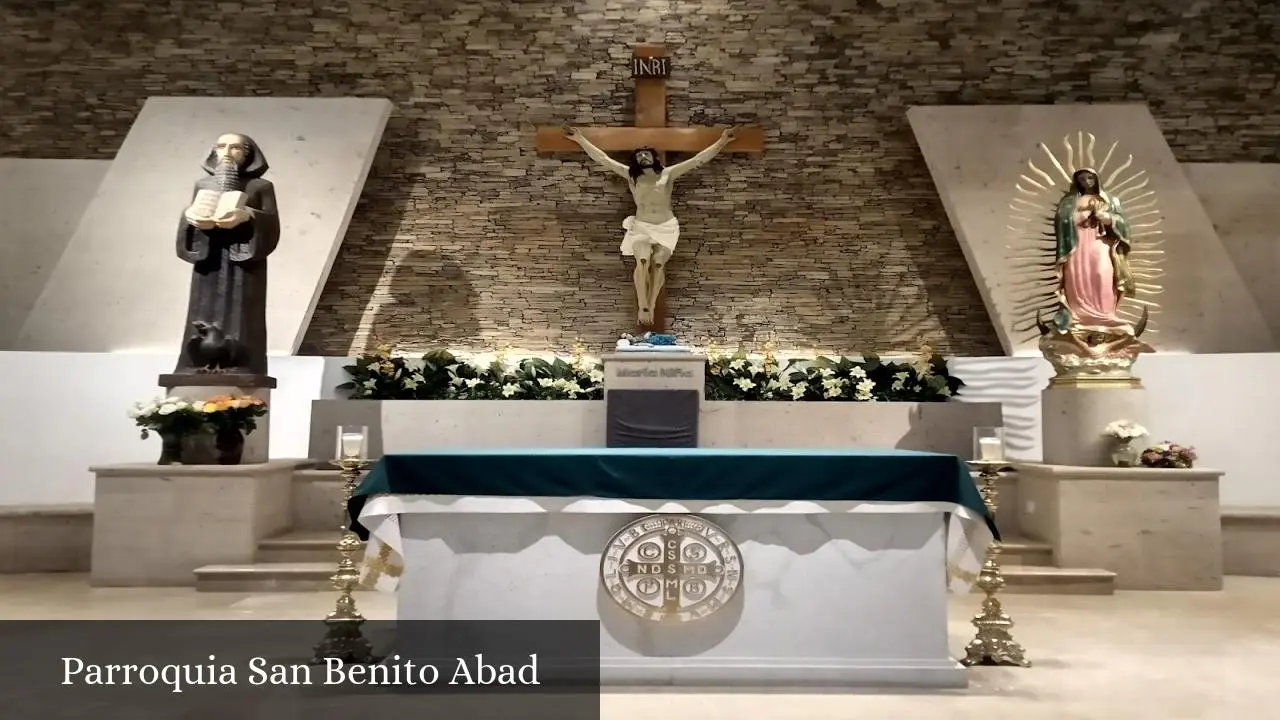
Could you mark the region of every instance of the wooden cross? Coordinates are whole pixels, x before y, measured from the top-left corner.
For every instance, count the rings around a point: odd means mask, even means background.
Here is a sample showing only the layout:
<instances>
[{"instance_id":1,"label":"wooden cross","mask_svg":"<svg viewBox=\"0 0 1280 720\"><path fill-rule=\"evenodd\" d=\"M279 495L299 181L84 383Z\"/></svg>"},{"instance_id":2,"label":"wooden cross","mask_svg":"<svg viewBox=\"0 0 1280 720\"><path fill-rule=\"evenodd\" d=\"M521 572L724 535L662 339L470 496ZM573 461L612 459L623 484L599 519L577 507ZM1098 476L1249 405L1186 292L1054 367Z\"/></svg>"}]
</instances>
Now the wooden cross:
<instances>
[{"instance_id":1,"label":"wooden cross","mask_svg":"<svg viewBox=\"0 0 1280 720\"><path fill-rule=\"evenodd\" d=\"M668 127L666 123L666 89L665 78L671 66L664 47L655 45L637 45L630 66L635 80L634 127L587 127L578 129L591 143L607 152L631 152L640 147L652 147L660 152L662 162L666 165L665 152L696 153L714 144L720 137L725 128L705 127ZM535 142L539 152L582 152L581 148L566 136L562 126L538 128ZM722 152L757 153L763 152L763 130L758 127L738 127L735 132L735 138ZM659 296L655 309L653 325L640 330L661 332L666 330L666 291L664 287Z\"/></svg>"}]
</instances>

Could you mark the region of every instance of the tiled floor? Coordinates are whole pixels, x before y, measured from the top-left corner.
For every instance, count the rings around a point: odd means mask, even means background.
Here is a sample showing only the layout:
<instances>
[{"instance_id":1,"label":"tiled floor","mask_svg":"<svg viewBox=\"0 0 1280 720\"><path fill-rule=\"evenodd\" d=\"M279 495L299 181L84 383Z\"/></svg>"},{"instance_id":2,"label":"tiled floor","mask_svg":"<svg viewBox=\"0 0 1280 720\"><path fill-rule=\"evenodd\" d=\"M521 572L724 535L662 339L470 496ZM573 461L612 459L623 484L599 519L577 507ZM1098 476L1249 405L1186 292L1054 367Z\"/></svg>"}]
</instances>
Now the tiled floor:
<instances>
[{"instance_id":1,"label":"tiled floor","mask_svg":"<svg viewBox=\"0 0 1280 720\"><path fill-rule=\"evenodd\" d=\"M946 694L868 694L692 691L606 692L601 703L605 720L651 720L656 717L696 720L885 720L1034 719L1130 720L1134 718L1256 720L1280 717L1280 692L1274 678L1280 666L1280 579L1230 578L1222 593L1120 593L1113 597L1009 595L1005 605L1018 623L1015 633L1036 663L1032 669L975 668L970 689ZM90 589L84 576L0 576L0 615L9 618L41 619L144 618L272 619L319 618L333 606L330 594L218 594L179 589ZM952 599L952 638L958 653L972 633L967 621L977 604L977 596ZM391 596L364 594L358 599L366 616L379 620L394 617Z\"/></svg>"}]
</instances>

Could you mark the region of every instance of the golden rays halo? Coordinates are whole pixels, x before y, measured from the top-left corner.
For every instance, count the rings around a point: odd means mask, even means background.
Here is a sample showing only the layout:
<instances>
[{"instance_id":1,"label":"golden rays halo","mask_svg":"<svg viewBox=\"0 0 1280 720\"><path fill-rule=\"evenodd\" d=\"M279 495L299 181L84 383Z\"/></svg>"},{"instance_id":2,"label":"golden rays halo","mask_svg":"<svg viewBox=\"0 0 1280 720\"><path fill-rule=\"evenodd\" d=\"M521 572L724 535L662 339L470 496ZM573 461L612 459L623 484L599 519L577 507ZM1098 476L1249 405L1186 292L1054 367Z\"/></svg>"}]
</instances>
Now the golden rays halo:
<instances>
[{"instance_id":1,"label":"golden rays halo","mask_svg":"<svg viewBox=\"0 0 1280 720\"><path fill-rule=\"evenodd\" d=\"M1155 191L1149 188L1150 179L1145 170L1135 168L1132 154L1111 169L1119 142L1112 142L1099 164L1095 155L1097 140L1093 134L1079 131L1062 137L1062 149L1056 153L1044 141L1038 144L1039 153L1026 161L1026 168L1018 178L1009 208L1008 230L1010 238L1011 265L1009 282L1014 310L1013 328L1018 343L1038 335L1038 317L1050 318L1057 310L1059 301L1056 256L1055 218L1058 204L1071 187L1072 176L1077 170L1088 168L1096 172L1102 191L1115 197L1129 222L1131 247L1130 267L1136 286L1134 294L1123 299L1117 313L1132 325L1140 323L1145 309L1149 314L1146 332L1155 332L1160 306L1156 299L1164 290L1158 281L1164 276L1161 224L1163 220Z\"/></svg>"}]
</instances>

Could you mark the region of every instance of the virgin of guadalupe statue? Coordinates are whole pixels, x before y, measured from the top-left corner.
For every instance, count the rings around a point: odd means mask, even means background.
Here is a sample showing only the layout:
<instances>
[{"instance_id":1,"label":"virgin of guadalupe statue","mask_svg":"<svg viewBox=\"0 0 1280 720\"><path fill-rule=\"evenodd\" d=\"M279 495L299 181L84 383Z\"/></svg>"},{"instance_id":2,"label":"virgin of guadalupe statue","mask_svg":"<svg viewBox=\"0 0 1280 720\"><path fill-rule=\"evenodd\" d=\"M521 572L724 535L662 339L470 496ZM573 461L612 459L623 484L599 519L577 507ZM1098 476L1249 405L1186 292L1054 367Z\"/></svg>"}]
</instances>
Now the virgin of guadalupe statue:
<instances>
[{"instance_id":1,"label":"virgin of guadalupe statue","mask_svg":"<svg viewBox=\"0 0 1280 720\"><path fill-rule=\"evenodd\" d=\"M176 251L179 258L191 264L192 271L185 336L175 374L220 373L265 376L267 372L266 327L267 257L276 249L281 232L273 183L262 178L269 166L263 152L250 137L240 134L224 134L218 138L202 164L206 176L196 181L191 205L184 211L177 230Z\"/></svg>"},{"instance_id":2,"label":"virgin of guadalupe statue","mask_svg":"<svg viewBox=\"0 0 1280 720\"><path fill-rule=\"evenodd\" d=\"M1150 242L1161 220L1144 171L1130 171L1132 155L1111 173L1106 190L1101 176L1115 149L1114 142L1100 165L1093 164L1094 136L1082 133L1062 139L1065 152L1060 158L1041 143L1049 164L1045 169L1028 160L1028 172L1020 176L1011 206L1010 227L1020 251L1014 258L1009 286L1020 309L1015 331L1040 330L1039 348L1055 368L1058 383L1084 379L1136 383L1129 370L1139 354L1155 350L1140 339L1150 320L1149 308L1158 307L1153 298L1161 289L1150 281L1161 275L1159 242ZM1052 174L1054 170L1066 184L1065 189Z\"/></svg>"},{"instance_id":3,"label":"virgin of guadalupe statue","mask_svg":"<svg viewBox=\"0 0 1280 720\"><path fill-rule=\"evenodd\" d=\"M1117 315L1118 306L1125 296L1134 295L1135 285L1128 258L1131 248L1129 223L1119 200L1102 189L1096 172L1090 168L1081 168L1073 174L1071 187L1058 203L1055 216L1056 262L1058 273L1059 308L1052 323L1059 333L1077 330L1134 334L1134 328Z\"/></svg>"}]
</instances>

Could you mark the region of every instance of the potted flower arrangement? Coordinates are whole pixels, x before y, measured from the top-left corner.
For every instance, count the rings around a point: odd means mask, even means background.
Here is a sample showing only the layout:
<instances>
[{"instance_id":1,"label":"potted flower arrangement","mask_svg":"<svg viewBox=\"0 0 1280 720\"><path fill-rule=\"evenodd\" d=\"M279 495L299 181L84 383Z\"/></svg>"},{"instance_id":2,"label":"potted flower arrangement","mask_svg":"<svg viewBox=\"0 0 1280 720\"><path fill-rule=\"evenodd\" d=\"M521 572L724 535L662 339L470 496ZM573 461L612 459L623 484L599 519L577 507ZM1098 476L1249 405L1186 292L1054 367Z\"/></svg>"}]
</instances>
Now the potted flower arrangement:
<instances>
[{"instance_id":1,"label":"potted flower arrangement","mask_svg":"<svg viewBox=\"0 0 1280 720\"><path fill-rule=\"evenodd\" d=\"M1150 468L1165 468L1188 469L1192 468L1198 456L1194 448L1189 446L1183 446L1167 442L1165 442L1148 448L1141 453L1140 460L1142 466Z\"/></svg>"},{"instance_id":2,"label":"potted flower arrangement","mask_svg":"<svg viewBox=\"0 0 1280 720\"><path fill-rule=\"evenodd\" d=\"M1109 423L1103 430L1104 435L1112 438L1114 446L1111 455L1112 463L1118 467L1130 467L1134 465L1136 454L1132 446L1134 441L1147 435L1149 431L1132 420L1122 419Z\"/></svg>"},{"instance_id":3,"label":"potted flower arrangement","mask_svg":"<svg viewBox=\"0 0 1280 720\"><path fill-rule=\"evenodd\" d=\"M213 431L215 443L217 464L232 465L240 464L243 452L245 436L257 429L257 418L264 416L268 409L261 399L250 396L239 396L219 395L202 402L194 403L193 407L201 414L207 427Z\"/></svg>"},{"instance_id":4,"label":"potted flower arrangement","mask_svg":"<svg viewBox=\"0 0 1280 720\"><path fill-rule=\"evenodd\" d=\"M184 440L201 432L206 422L205 415L191 403L183 399L175 397L166 397L135 405L129 412L129 416L141 430L141 438L145 440L154 432L161 438L162 449L158 464L165 465L182 464L184 452Z\"/></svg>"}]
</instances>

